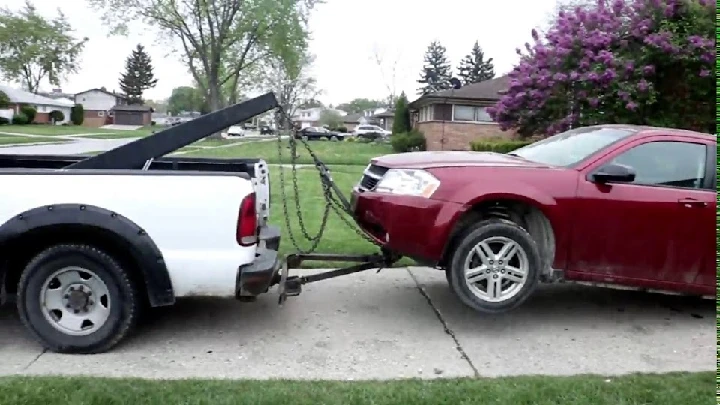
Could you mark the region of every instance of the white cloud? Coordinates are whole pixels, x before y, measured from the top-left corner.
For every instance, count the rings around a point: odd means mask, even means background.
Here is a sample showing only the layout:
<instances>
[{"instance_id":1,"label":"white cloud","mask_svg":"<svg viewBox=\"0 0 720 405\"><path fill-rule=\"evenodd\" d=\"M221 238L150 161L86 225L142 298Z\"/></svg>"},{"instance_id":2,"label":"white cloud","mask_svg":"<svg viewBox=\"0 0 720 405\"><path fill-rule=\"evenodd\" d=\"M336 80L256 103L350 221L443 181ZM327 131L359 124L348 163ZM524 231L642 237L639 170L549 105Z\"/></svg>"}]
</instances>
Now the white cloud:
<instances>
[{"instance_id":1,"label":"white cloud","mask_svg":"<svg viewBox=\"0 0 720 405\"><path fill-rule=\"evenodd\" d=\"M512 0L494 1L446 0L441 2L425 0L326 0L325 4L318 6L311 19L312 40L311 50L316 56L313 72L323 90L320 100L336 104L356 97L381 98L387 94L386 85L390 80L390 66L396 61L396 86L398 93L403 89L411 99L415 97L424 52L430 41L437 39L448 48L448 56L454 68L464 54L468 53L475 40L479 40L487 56L494 58L496 73L507 73L517 61L515 50L530 39L530 29L543 24L555 6L555 0ZM147 92L146 97L153 99L167 98L174 87L191 84L192 80L186 68L167 46L158 42L152 32L144 27L135 27L128 37L109 37L99 15L83 0L66 0L58 4L80 36L90 38L82 57L82 70L71 77L60 87L67 92L77 92L92 88L104 86L111 90L118 89L117 83L126 58L138 43L143 44L152 58L158 83L157 87ZM385 58L385 80L373 58L373 49L379 49ZM14 9L22 8L25 0L3 0L4 5ZM43 6L36 0L39 11L48 16L54 16L55 8Z\"/></svg>"}]
</instances>

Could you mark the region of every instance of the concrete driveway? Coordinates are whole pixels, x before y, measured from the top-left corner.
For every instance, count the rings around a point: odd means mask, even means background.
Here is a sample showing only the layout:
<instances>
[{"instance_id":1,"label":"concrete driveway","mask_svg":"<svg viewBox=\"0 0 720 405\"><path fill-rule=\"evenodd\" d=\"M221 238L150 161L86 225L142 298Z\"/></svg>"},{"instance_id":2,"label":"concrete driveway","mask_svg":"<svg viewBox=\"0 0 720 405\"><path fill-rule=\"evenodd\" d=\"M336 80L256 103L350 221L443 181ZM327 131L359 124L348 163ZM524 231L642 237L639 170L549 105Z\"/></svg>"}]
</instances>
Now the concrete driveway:
<instances>
[{"instance_id":1,"label":"concrete driveway","mask_svg":"<svg viewBox=\"0 0 720 405\"><path fill-rule=\"evenodd\" d=\"M480 316L462 306L452 295L440 271L413 267L358 274L309 285L300 297L290 298L284 307L278 307L274 291L254 303L201 299L183 300L175 307L154 311L130 339L110 353L90 356L47 354L25 333L11 307L0 311L0 374L77 374L163 378L205 377L214 378L279 378L378 379L408 377L433 378L451 376L542 374L564 375L581 373L618 374L633 372L694 371L715 369L715 309L713 301L567 285L544 286L522 308L502 316Z\"/></svg>"}]
</instances>

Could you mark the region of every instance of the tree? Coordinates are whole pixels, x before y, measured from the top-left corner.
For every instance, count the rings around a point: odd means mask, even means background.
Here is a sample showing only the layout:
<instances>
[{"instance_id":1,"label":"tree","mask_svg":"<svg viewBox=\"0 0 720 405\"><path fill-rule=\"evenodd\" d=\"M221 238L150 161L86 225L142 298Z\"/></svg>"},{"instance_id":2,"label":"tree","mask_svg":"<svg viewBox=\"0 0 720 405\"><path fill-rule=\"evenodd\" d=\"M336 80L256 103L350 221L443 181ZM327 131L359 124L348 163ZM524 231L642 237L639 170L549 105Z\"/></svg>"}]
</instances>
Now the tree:
<instances>
[{"instance_id":1,"label":"tree","mask_svg":"<svg viewBox=\"0 0 720 405\"><path fill-rule=\"evenodd\" d=\"M177 115L184 111L188 112L195 111L202 112L204 101L204 97L200 90L194 87L186 86L182 86L173 89L167 103L167 112L172 115Z\"/></svg>"},{"instance_id":2,"label":"tree","mask_svg":"<svg viewBox=\"0 0 720 405\"><path fill-rule=\"evenodd\" d=\"M350 114L355 114L362 113L363 111L380 108L384 106L385 102L380 100L373 100L365 98L356 98L347 103L343 103L337 106L337 109L344 111Z\"/></svg>"},{"instance_id":3,"label":"tree","mask_svg":"<svg viewBox=\"0 0 720 405\"><path fill-rule=\"evenodd\" d=\"M471 51L471 52L463 58L458 67L458 75L463 86L474 83L476 83L491 79L495 77L493 58L486 59L483 51L478 42L476 40Z\"/></svg>"},{"instance_id":4,"label":"tree","mask_svg":"<svg viewBox=\"0 0 720 405\"><path fill-rule=\"evenodd\" d=\"M27 91L36 93L41 83L47 79L51 85L59 86L61 81L68 75L77 72L80 55L88 38L76 39L73 35L73 30L60 10L56 18L49 20L37 13L36 9L31 2L27 1L24 8L16 13L7 8L0 9L0 73L6 80L21 82Z\"/></svg>"},{"instance_id":5,"label":"tree","mask_svg":"<svg viewBox=\"0 0 720 405\"><path fill-rule=\"evenodd\" d=\"M336 111L328 109L324 109L320 114L319 122L321 126L326 126L332 128L336 128L343 125L343 119L341 115Z\"/></svg>"},{"instance_id":6,"label":"tree","mask_svg":"<svg viewBox=\"0 0 720 405\"><path fill-rule=\"evenodd\" d=\"M373 48L373 59L380 71L381 76L388 93L388 94L381 107L392 107L395 103L397 99L397 80L398 62L401 58L401 55L397 54L395 58L388 58L386 50L379 48L376 43Z\"/></svg>"},{"instance_id":7,"label":"tree","mask_svg":"<svg viewBox=\"0 0 720 405\"><path fill-rule=\"evenodd\" d=\"M82 105L83 104L75 104L71 109L71 114L70 118L71 122L75 125L81 125L84 121L84 109Z\"/></svg>"},{"instance_id":8,"label":"tree","mask_svg":"<svg viewBox=\"0 0 720 405\"><path fill-rule=\"evenodd\" d=\"M111 27L111 34L127 33L127 22L141 21L157 29L166 37L175 40L171 45L180 44L179 53L206 99L210 110L214 111L223 107L236 98L243 74L255 64L271 55L283 58L289 66L298 63L298 51L306 49L308 34L307 19L317 0L248 0L244 1L228 0L191 0L179 2L170 0L88 0L93 7L104 12L103 21Z\"/></svg>"},{"instance_id":9,"label":"tree","mask_svg":"<svg viewBox=\"0 0 720 405\"><path fill-rule=\"evenodd\" d=\"M280 58L269 58L266 63L267 67L265 70L264 80L260 81L260 89L264 91L274 91L279 104L290 117L294 116L297 109L304 99L313 99L320 93L316 87L316 81L311 75L309 71L315 58L308 54L304 54L300 64L294 65L288 65ZM291 124L285 121L283 116L278 116L278 124L282 127Z\"/></svg>"},{"instance_id":10,"label":"tree","mask_svg":"<svg viewBox=\"0 0 720 405\"><path fill-rule=\"evenodd\" d=\"M144 47L140 43L126 59L125 68L125 72L121 74L119 82L120 89L128 98L129 104L142 104L143 100L142 96L144 91L156 86L157 80L154 76L151 58L145 51Z\"/></svg>"},{"instance_id":11,"label":"tree","mask_svg":"<svg viewBox=\"0 0 720 405\"><path fill-rule=\"evenodd\" d=\"M488 113L505 129L515 129L522 135L551 135L573 127L605 123L621 123L683 128L715 133L715 106L714 97L715 39L714 4L706 0L634 0L629 5L627 0L618 0L609 5L602 1L592 7L559 13L555 23L543 38L533 29L534 45L526 44L527 52L517 51L523 58L511 73L508 91Z\"/></svg>"},{"instance_id":12,"label":"tree","mask_svg":"<svg viewBox=\"0 0 720 405\"><path fill-rule=\"evenodd\" d=\"M11 101L10 99L5 92L1 91L0 92L0 108L6 108L10 105Z\"/></svg>"},{"instance_id":13,"label":"tree","mask_svg":"<svg viewBox=\"0 0 720 405\"><path fill-rule=\"evenodd\" d=\"M314 108L325 107L325 105L314 97L310 97L302 100L299 104L298 108L301 109L307 109Z\"/></svg>"},{"instance_id":14,"label":"tree","mask_svg":"<svg viewBox=\"0 0 720 405\"><path fill-rule=\"evenodd\" d=\"M423 95L450 88L449 80L451 77L451 67L446 56L446 48L437 41L432 41L428 47L424 59L424 64L420 79L416 81L424 86L418 89L418 95Z\"/></svg>"},{"instance_id":15,"label":"tree","mask_svg":"<svg viewBox=\"0 0 720 405\"><path fill-rule=\"evenodd\" d=\"M408 100L404 92L402 92L399 97L395 105L395 112L393 124L392 129L392 134L400 134L409 132L411 128L410 115L408 105Z\"/></svg>"}]
</instances>

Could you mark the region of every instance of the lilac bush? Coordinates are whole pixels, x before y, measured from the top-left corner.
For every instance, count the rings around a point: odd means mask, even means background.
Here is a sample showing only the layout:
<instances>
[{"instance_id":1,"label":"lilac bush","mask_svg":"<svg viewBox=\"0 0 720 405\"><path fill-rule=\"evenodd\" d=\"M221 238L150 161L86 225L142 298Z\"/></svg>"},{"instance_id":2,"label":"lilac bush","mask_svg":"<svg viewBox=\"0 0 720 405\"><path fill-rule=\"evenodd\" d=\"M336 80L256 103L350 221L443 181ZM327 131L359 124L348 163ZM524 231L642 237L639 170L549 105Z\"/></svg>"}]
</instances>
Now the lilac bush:
<instances>
[{"instance_id":1,"label":"lilac bush","mask_svg":"<svg viewBox=\"0 0 720 405\"><path fill-rule=\"evenodd\" d=\"M510 74L510 85L508 91L495 106L487 110L504 130L513 129L523 136L538 135L548 136L574 127L604 123L621 123L663 126L715 132L715 0L599 0L597 5L560 13L550 30L542 38L535 29L532 33L533 42L525 44L525 50L516 50L522 59Z\"/></svg>"}]
</instances>

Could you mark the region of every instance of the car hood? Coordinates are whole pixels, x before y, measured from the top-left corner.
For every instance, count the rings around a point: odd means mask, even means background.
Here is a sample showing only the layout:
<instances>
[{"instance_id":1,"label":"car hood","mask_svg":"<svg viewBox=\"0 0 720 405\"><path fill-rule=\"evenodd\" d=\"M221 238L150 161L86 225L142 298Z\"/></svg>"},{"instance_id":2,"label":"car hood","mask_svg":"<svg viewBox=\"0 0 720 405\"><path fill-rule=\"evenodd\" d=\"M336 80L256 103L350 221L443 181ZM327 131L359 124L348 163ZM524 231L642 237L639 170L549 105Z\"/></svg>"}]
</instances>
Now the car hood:
<instances>
[{"instance_id":1,"label":"car hood","mask_svg":"<svg viewBox=\"0 0 720 405\"><path fill-rule=\"evenodd\" d=\"M443 167L465 166L520 167L534 167L538 168L549 167L548 165L526 160L522 158L493 152L445 151L429 151L427 152L414 152L386 155L372 159L372 164L390 168L416 168L420 169L424 168Z\"/></svg>"}]
</instances>

